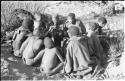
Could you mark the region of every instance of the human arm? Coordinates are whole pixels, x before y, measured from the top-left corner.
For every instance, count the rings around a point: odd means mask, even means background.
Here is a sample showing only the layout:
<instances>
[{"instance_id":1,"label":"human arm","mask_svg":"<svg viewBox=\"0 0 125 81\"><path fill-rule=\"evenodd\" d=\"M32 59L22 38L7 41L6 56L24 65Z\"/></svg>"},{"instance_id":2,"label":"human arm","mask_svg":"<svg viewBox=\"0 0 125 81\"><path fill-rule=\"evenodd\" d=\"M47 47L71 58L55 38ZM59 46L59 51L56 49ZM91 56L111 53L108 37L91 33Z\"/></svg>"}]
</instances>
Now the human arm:
<instances>
[{"instance_id":1,"label":"human arm","mask_svg":"<svg viewBox=\"0 0 125 81\"><path fill-rule=\"evenodd\" d=\"M17 29L16 31L15 29L14 34L12 38L12 41L14 41L17 35Z\"/></svg>"},{"instance_id":2,"label":"human arm","mask_svg":"<svg viewBox=\"0 0 125 81\"><path fill-rule=\"evenodd\" d=\"M61 62L62 64L64 61L64 60L61 55L59 51L58 50L57 48L56 50L56 54L59 59Z\"/></svg>"},{"instance_id":3,"label":"human arm","mask_svg":"<svg viewBox=\"0 0 125 81\"><path fill-rule=\"evenodd\" d=\"M41 58L42 58L45 52L45 50L41 50L36 57L33 58L34 63L35 62L39 60Z\"/></svg>"},{"instance_id":4,"label":"human arm","mask_svg":"<svg viewBox=\"0 0 125 81\"><path fill-rule=\"evenodd\" d=\"M20 54L22 54L28 43L30 39L30 38L29 36L26 40L26 42L25 40L20 49Z\"/></svg>"},{"instance_id":5,"label":"human arm","mask_svg":"<svg viewBox=\"0 0 125 81\"><path fill-rule=\"evenodd\" d=\"M45 50L41 50L36 57L28 59L26 60L29 62L33 64L37 62L39 59L43 57L44 51Z\"/></svg>"},{"instance_id":6,"label":"human arm","mask_svg":"<svg viewBox=\"0 0 125 81\"><path fill-rule=\"evenodd\" d=\"M84 24L80 21L79 27L80 25L82 33L82 34L86 34L86 29Z\"/></svg>"}]
</instances>

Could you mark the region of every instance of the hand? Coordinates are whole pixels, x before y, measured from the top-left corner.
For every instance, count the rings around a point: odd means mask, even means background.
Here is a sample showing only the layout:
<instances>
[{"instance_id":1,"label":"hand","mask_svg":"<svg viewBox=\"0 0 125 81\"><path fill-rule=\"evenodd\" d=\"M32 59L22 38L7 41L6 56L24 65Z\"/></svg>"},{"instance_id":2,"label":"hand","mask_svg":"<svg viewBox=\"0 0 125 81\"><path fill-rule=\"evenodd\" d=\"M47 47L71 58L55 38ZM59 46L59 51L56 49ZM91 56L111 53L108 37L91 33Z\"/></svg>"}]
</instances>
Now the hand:
<instances>
[{"instance_id":1,"label":"hand","mask_svg":"<svg viewBox=\"0 0 125 81\"><path fill-rule=\"evenodd\" d=\"M18 50L14 52L14 55L18 57L22 57L22 55L21 55L19 50Z\"/></svg>"},{"instance_id":2,"label":"hand","mask_svg":"<svg viewBox=\"0 0 125 81\"><path fill-rule=\"evenodd\" d=\"M56 28L56 26L51 26L50 29L52 29Z\"/></svg>"},{"instance_id":3,"label":"hand","mask_svg":"<svg viewBox=\"0 0 125 81\"><path fill-rule=\"evenodd\" d=\"M34 60L32 59L26 59L26 64L28 65L32 65L34 62Z\"/></svg>"}]
</instances>

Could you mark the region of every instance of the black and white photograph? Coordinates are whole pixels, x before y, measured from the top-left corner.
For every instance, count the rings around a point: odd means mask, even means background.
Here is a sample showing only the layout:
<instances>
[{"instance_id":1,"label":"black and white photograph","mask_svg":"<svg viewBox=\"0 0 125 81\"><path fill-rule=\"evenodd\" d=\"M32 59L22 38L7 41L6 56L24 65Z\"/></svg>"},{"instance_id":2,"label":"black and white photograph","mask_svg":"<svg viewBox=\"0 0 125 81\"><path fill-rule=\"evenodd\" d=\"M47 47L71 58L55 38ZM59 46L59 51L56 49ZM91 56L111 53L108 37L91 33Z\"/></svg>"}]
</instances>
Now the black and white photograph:
<instances>
[{"instance_id":1,"label":"black and white photograph","mask_svg":"<svg viewBox=\"0 0 125 81\"><path fill-rule=\"evenodd\" d=\"M9 1L1 1L1 43L0 41L1 47L1 77L1 81L6 81L4 80L11 81L9 80L16 81L23 81L30 80L28 81L55 80L82 80L80 81L89 80L125 80L125 39L124 41L125 36L124 32L125 32L124 26L125 2L124 0L105 0L107 1L100 0L96 1L92 0L84 1L86 0L76 1L31 1L33 0L25 1L13 1L7 0Z\"/></svg>"}]
</instances>

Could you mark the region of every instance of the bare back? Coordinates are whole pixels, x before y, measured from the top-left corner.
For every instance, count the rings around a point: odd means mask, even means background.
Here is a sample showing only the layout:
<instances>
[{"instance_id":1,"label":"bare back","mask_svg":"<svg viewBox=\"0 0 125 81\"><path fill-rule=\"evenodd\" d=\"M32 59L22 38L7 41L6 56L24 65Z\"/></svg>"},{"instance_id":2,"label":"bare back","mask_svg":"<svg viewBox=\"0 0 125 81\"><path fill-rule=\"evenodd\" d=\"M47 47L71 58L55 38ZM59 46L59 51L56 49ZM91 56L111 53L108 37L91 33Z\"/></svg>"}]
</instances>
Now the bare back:
<instances>
[{"instance_id":1,"label":"bare back","mask_svg":"<svg viewBox=\"0 0 125 81\"><path fill-rule=\"evenodd\" d=\"M57 51L56 48L48 49L46 47L45 52L42 59L42 64L41 65L43 66L40 66L44 69L53 69L56 65L57 67L57 54L56 56Z\"/></svg>"},{"instance_id":2,"label":"bare back","mask_svg":"<svg viewBox=\"0 0 125 81\"><path fill-rule=\"evenodd\" d=\"M30 59L35 57L41 49L43 44L43 41L42 40L38 38L33 36L34 37L31 37L23 53L23 57L27 59Z\"/></svg>"}]
</instances>

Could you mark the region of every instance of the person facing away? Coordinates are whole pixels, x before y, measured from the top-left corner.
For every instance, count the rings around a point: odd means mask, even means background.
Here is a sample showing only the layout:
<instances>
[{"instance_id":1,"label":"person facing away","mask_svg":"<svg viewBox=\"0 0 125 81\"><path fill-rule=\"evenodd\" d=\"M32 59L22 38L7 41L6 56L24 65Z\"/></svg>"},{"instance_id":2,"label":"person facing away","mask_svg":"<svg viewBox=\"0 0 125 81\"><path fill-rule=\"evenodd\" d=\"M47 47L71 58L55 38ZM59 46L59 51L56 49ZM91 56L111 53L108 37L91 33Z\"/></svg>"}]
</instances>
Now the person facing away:
<instances>
[{"instance_id":1,"label":"person facing away","mask_svg":"<svg viewBox=\"0 0 125 81\"><path fill-rule=\"evenodd\" d=\"M35 57L40 51L40 50L44 49L44 46L42 38L40 32L39 33L40 30L39 29L35 30L37 29L33 30L36 32L33 32L33 36L28 37L27 39L22 45L20 49L20 53L22 56L23 62L27 65L31 65L35 64L27 60L30 59L31 59Z\"/></svg>"},{"instance_id":2,"label":"person facing away","mask_svg":"<svg viewBox=\"0 0 125 81\"><path fill-rule=\"evenodd\" d=\"M38 55L31 59L29 60L35 63L36 62L40 59L42 60L40 68L40 71L46 75L49 76L53 75L57 73L62 69L63 63L63 59L57 48L54 46L54 43L50 37L45 37L44 41L45 49L40 51L38 54Z\"/></svg>"},{"instance_id":3,"label":"person facing away","mask_svg":"<svg viewBox=\"0 0 125 81\"><path fill-rule=\"evenodd\" d=\"M73 13L69 13L67 20L65 24L65 26L67 29L73 26L77 26L79 28L79 32L81 35L86 34L86 29L83 23L79 20L75 18L75 14Z\"/></svg>"},{"instance_id":4,"label":"person facing away","mask_svg":"<svg viewBox=\"0 0 125 81\"><path fill-rule=\"evenodd\" d=\"M98 24L94 22L88 22L87 24L87 28L86 26L88 34L86 35L89 37L89 41L90 45L93 50L94 57L95 55L99 60L100 62L102 60L103 54L103 48L98 37L97 36L96 31L95 33L96 28L97 30Z\"/></svg>"},{"instance_id":5,"label":"person facing away","mask_svg":"<svg viewBox=\"0 0 125 81\"><path fill-rule=\"evenodd\" d=\"M19 54L19 51L22 44L27 38L28 36L32 36L33 28L33 20L29 19L24 19L21 27L18 28L15 32L12 39L13 43L12 44L15 57L16 56L21 57Z\"/></svg>"},{"instance_id":6,"label":"person facing away","mask_svg":"<svg viewBox=\"0 0 125 81\"><path fill-rule=\"evenodd\" d=\"M95 61L91 60L90 53L91 51L88 46L87 36L83 36L79 35L79 31L78 27L74 26L73 26L68 29L69 38L70 36L69 42L67 46L66 57L66 59L64 63L64 71L65 73L70 75L71 74L76 75L80 75L84 76L86 74L91 72L92 70L92 66L90 65L94 63L93 62Z\"/></svg>"},{"instance_id":7,"label":"person facing away","mask_svg":"<svg viewBox=\"0 0 125 81\"><path fill-rule=\"evenodd\" d=\"M102 30L102 28L104 28L107 23L107 21L105 17L99 17L97 21L97 22L99 25L97 29L96 30L96 31L98 35L103 35L104 34Z\"/></svg>"}]
</instances>

